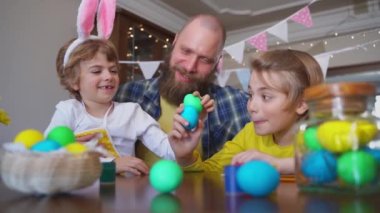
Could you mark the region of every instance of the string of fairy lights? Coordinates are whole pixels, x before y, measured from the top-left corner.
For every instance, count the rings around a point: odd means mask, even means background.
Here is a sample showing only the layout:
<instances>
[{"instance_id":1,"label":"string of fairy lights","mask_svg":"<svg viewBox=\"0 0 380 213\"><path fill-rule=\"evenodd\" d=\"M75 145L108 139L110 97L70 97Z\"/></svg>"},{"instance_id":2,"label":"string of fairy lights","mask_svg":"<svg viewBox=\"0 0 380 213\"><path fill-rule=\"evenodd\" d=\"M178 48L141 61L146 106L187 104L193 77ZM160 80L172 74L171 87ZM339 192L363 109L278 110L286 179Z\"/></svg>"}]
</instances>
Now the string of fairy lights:
<instances>
[{"instance_id":1,"label":"string of fairy lights","mask_svg":"<svg viewBox=\"0 0 380 213\"><path fill-rule=\"evenodd\" d=\"M167 49L169 48L171 43L171 39L167 37L158 36L158 35L152 32L142 24L140 24L138 25L129 26L127 31L127 35L126 35L131 41L131 45L128 52L126 53L127 58L135 58L136 52L137 50L141 49L141 45L140 47L136 42L136 37L140 36L140 40L142 37L153 40L151 41L157 43L162 43L161 49Z\"/></svg>"},{"instance_id":2,"label":"string of fairy lights","mask_svg":"<svg viewBox=\"0 0 380 213\"><path fill-rule=\"evenodd\" d=\"M380 37L380 28L376 28L374 29L370 29L352 33L341 34L338 32L334 32L327 36L321 39L306 41L299 42L295 43L282 43L276 40L275 45L269 47L277 48L300 49L304 50L312 48L318 45L322 45L325 52L330 52L330 58L333 58L335 54L337 54L353 50L361 50L368 51L375 48L379 47ZM333 46L337 46L338 40L345 41L344 45L340 48L336 48L335 50L328 50ZM260 52L257 49L256 52Z\"/></svg>"}]
</instances>

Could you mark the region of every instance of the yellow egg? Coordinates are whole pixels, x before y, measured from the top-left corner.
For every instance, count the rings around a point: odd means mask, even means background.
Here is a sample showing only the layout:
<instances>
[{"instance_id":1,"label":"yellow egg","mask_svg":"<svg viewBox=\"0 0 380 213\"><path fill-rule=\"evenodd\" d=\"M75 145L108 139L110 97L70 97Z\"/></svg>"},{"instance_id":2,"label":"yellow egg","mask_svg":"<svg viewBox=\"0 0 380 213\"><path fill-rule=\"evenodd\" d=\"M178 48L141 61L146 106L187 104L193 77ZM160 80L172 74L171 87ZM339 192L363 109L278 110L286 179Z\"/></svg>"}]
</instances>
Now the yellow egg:
<instances>
[{"instance_id":1,"label":"yellow egg","mask_svg":"<svg viewBox=\"0 0 380 213\"><path fill-rule=\"evenodd\" d=\"M74 142L74 143L69 144L66 146L65 147L68 152L75 154L79 154L84 152L87 151L87 147L84 145L78 142Z\"/></svg>"},{"instance_id":2,"label":"yellow egg","mask_svg":"<svg viewBox=\"0 0 380 213\"><path fill-rule=\"evenodd\" d=\"M324 123L319 126L317 132L317 136L322 146L326 149L332 152L343 152L359 148L360 145L364 145L371 141L375 136L377 132L377 128L375 124L368 121L345 121L338 120L334 121L328 121Z\"/></svg>"},{"instance_id":3,"label":"yellow egg","mask_svg":"<svg viewBox=\"0 0 380 213\"><path fill-rule=\"evenodd\" d=\"M14 141L16 143L22 143L25 147L29 149L35 144L38 142L43 140L44 139L44 135L38 130L32 129L27 129L20 132L15 136Z\"/></svg>"},{"instance_id":4,"label":"yellow egg","mask_svg":"<svg viewBox=\"0 0 380 213\"><path fill-rule=\"evenodd\" d=\"M357 132L359 136L359 141L361 145L365 145L371 141L376 135L378 131L376 124L366 121L358 121L357 123L358 127Z\"/></svg>"}]
</instances>

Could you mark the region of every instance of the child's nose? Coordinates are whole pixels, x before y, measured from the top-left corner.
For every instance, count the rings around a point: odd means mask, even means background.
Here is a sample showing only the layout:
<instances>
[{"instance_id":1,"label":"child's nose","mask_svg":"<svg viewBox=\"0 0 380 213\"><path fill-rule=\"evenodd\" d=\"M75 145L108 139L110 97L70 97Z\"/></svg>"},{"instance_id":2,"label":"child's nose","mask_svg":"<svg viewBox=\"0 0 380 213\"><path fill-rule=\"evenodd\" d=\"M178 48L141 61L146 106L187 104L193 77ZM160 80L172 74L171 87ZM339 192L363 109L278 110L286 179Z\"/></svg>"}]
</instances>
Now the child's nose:
<instances>
[{"instance_id":1,"label":"child's nose","mask_svg":"<svg viewBox=\"0 0 380 213\"><path fill-rule=\"evenodd\" d=\"M103 77L106 79L108 79L112 78L112 74L111 71L107 70L103 73Z\"/></svg>"},{"instance_id":2,"label":"child's nose","mask_svg":"<svg viewBox=\"0 0 380 213\"><path fill-rule=\"evenodd\" d=\"M254 102L256 101L252 98L252 99L248 101L247 106L248 111L251 112L257 112L258 110L258 104Z\"/></svg>"}]
</instances>

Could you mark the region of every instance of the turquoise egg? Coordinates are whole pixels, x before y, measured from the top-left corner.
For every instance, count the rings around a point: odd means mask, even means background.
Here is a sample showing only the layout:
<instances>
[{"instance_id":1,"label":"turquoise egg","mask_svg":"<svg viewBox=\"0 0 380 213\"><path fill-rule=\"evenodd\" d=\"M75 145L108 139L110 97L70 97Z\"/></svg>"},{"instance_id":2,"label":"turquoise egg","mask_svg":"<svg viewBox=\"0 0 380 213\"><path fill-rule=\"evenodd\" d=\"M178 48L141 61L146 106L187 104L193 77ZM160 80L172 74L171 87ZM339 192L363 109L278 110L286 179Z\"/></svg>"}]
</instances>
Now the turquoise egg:
<instances>
[{"instance_id":1,"label":"turquoise egg","mask_svg":"<svg viewBox=\"0 0 380 213\"><path fill-rule=\"evenodd\" d=\"M32 146L31 150L37 152L49 152L60 149L61 147L59 143L55 141L46 139L48 140L44 140L40 142L39 142L33 146Z\"/></svg>"},{"instance_id":2,"label":"turquoise egg","mask_svg":"<svg viewBox=\"0 0 380 213\"><path fill-rule=\"evenodd\" d=\"M183 173L182 169L175 161L167 160L160 160L154 164L151 169L149 173L149 180L152 187L159 192L164 193L172 192L174 190L182 183L183 177Z\"/></svg>"},{"instance_id":3,"label":"turquoise egg","mask_svg":"<svg viewBox=\"0 0 380 213\"><path fill-rule=\"evenodd\" d=\"M337 161L332 153L325 150L318 150L320 151L311 152L305 155L302 162L301 169L303 175L311 180L312 182L321 184L322 183L326 183L331 182L336 180L337 176Z\"/></svg>"},{"instance_id":4,"label":"turquoise egg","mask_svg":"<svg viewBox=\"0 0 380 213\"><path fill-rule=\"evenodd\" d=\"M256 197L261 197L266 196L273 192L277 187L279 183L280 179L280 175L276 168L264 161L258 160L254 160L244 164L238 169L236 178L239 187L246 193Z\"/></svg>"},{"instance_id":5,"label":"turquoise egg","mask_svg":"<svg viewBox=\"0 0 380 213\"><path fill-rule=\"evenodd\" d=\"M188 126L185 126L185 127L187 130L191 130L195 128L197 126L199 117L199 114L195 108L191 106L185 106L183 112L182 111L181 115L185 120L189 122Z\"/></svg>"}]
</instances>

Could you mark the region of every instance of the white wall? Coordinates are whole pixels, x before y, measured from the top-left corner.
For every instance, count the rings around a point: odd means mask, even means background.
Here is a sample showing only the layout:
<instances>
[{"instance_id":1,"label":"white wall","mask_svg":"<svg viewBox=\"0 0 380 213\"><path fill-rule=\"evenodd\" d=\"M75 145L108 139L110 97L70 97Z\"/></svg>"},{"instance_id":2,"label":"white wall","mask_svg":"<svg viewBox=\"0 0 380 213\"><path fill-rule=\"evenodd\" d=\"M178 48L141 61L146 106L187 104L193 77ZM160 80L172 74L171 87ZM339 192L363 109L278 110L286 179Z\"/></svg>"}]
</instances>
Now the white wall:
<instances>
[{"instance_id":1,"label":"white wall","mask_svg":"<svg viewBox=\"0 0 380 213\"><path fill-rule=\"evenodd\" d=\"M13 140L14 136L20 131L27 128L34 128L43 131L47 126L54 111L56 103L60 100L68 98L67 92L61 88L55 70L55 58L59 48L68 40L75 36L75 29L76 15L80 0L0 0L0 96L2 99L0 102L0 108L4 108L10 115L12 122L9 126L0 125L0 143L3 142Z\"/></svg>"}]
</instances>

